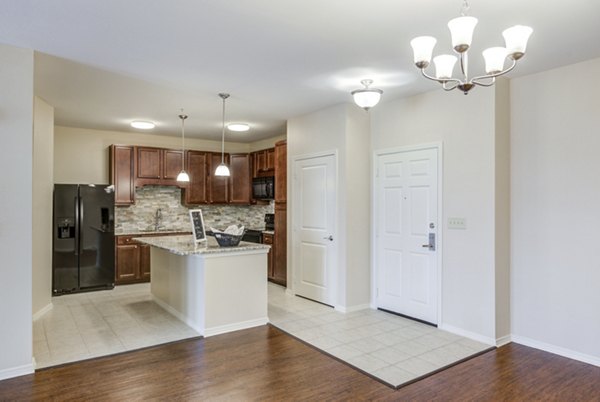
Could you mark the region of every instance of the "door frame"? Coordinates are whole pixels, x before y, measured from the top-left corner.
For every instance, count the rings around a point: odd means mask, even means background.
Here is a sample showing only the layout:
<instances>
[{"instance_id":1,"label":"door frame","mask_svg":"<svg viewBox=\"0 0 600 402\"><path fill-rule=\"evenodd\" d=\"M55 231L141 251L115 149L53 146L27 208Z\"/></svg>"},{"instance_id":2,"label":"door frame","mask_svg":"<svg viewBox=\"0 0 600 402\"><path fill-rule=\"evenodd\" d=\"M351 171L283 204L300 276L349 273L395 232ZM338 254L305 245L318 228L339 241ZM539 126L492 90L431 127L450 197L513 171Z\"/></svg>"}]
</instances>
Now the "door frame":
<instances>
[{"instance_id":1,"label":"door frame","mask_svg":"<svg viewBox=\"0 0 600 402\"><path fill-rule=\"evenodd\" d=\"M296 264L295 242L297 238L298 208L294 206L296 202L296 198L299 193L297 186L297 162L312 159L329 156L333 156L334 160L333 163L335 167L335 184L334 188L336 200L336 205L339 205L339 161L337 148L332 150L310 153L294 156L292 160L291 209L291 223L290 227L291 233L291 248L287 249L291 257L291 294L295 296L296 292L297 269ZM336 240L331 247L335 257L335 265L333 274L334 282L333 293L334 307L337 308L339 304L338 296L339 292L338 286L340 257L338 244L339 238L339 208L335 208L335 212L333 233L332 234Z\"/></svg>"},{"instance_id":2,"label":"door frame","mask_svg":"<svg viewBox=\"0 0 600 402\"><path fill-rule=\"evenodd\" d=\"M374 150L372 155L371 176L371 239L371 296L370 307L377 310L377 280L378 276L377 267L377 240L376 236L377 232L376 205L376 198L378 179L378 170L379 157L386 155L398 153L433 149L437 150L438 173L438 186L437 209L438 215L436 243L437 259L437 306L437 326L441 328L443 308L442 310L443 285L442 268L444 220L443 211L443 142L433 142L429 143L420 144Z\"/></svg>"}]
</instances>

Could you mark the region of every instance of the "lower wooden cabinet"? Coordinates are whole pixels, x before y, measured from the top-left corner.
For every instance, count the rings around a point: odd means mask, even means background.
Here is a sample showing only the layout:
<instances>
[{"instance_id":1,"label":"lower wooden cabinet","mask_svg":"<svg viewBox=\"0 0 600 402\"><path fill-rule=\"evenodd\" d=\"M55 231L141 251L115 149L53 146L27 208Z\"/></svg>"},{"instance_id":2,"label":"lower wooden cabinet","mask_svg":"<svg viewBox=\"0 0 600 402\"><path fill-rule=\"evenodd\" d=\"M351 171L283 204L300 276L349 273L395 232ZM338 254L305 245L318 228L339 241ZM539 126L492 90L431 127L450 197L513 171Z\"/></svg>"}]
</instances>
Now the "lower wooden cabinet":
<instances>
[{"instance_id":1,"label":"lower wooden cabinet","mask_svg":"<svg viewBox=\"0 0 600 402\"><path fill-rule=\"evenodd\" d=\"M286 203L275 203L275 229L273 239L273 251L272 274L270 280L274 282L285 286L287 282L287 208Z\"/></svg>"},{"instance_id":2,"label":"lower wooden cabinet","mask_svg":"<svg viewBox=\"0 0 600 402\"><path fill-rule=\"evenodd\" d=\"M188 234L190 233L171 233L165 234L161 233L159 234L127 235L123 236L116 236L115 269L115 284L118 285L145 282L149 282L151 278L151 262L150 253L151 246L134 241L133 238L140 237L163 236Z\"/></svg>"},{"instance_id":3,"label":"lower wooden cabinet","mask_svg":"<svg viewBox=\"0 0 600 402\"><path fill-rule=\"evenodd\" d=\"M268 254L268 260L267 269L268 279L273 280L274 273L273 270L273 266L274 244L274 238L273 234L265 233L263 233L262 238L263 244L266 244L271 246L271 247Z\"/></svg>"}]
</instances>

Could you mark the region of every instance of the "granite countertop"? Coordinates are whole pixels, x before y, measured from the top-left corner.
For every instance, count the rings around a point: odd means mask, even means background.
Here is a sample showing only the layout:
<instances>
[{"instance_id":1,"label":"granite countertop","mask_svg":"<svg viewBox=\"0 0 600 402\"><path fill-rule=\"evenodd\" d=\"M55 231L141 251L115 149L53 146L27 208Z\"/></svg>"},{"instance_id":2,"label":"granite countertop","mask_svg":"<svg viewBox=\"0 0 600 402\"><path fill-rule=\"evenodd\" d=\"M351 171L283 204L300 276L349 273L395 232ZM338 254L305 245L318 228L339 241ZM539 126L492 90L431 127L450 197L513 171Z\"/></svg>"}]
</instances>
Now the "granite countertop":
<instances>
[{"instance_id":1,"label":"granite countertop","mask_svg":"<svg viewBox=\"0 0 600 402\"><path fill-rule=\"evenodd\" d=\"M136 230L116 231L115 234L117 236L137 236L163 234L171 234L176 233L187 234L191 234L191 230L173 229L165 229L153 230L141 229Z\"/></svg>"},{"instance_id":2,"label":"granite countertop","mask_svg":"<svg viewBox=\"0 0 600 402\"><path fill-rule=\"evenodd\" d=\"M207 237L207 241L202 243L194 244L191 234L183 236L142 237L133 240L172 252L171 253L183 256L199 254L216 254L248 251L257 250L268 250L271 246L262 244L252 243L242 241L238 246L232 247L220 247L214 237Z\"/></svg>"},{"instance_id":3,"label":"granite countertop","mask_svg":"<svg viewBox=\"0 0 600 402\"><path fill-rule=\"evenodd\" d=\"M274 230L263 230L262 233L265 234L269 234L274 235Z\"/></svg>"}]
</instances>

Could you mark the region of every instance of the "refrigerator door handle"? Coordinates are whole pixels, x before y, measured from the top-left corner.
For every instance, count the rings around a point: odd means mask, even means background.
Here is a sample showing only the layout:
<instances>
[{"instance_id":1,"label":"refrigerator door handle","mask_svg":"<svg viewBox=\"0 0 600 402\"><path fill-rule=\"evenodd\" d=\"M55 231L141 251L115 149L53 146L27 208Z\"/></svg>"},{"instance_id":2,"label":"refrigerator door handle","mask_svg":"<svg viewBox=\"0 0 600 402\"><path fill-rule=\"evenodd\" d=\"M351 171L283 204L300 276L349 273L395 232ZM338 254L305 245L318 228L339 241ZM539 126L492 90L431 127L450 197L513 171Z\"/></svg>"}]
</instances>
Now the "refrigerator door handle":
<instances>
[{"instance_id":1,"label":"refrigerator door handle","mask_svg":"<svg viewBox=\"0 0 600 402\"><path fill-rule=\"evenodd\" d=\"M79 237L80 225L79 206L78 197L74 197L74 209L75 225L74 252L77 257L79 254Z\"/></svg>"},{"instance_id":2,"label":"refrigerator door handle","mask_svg":"<svg viewBox=\"0 0 600 402\"><path fill-rule=\"evenodd\" d=\"M82 228L84 220L84 208L83 197L79 196L79 221L80 225L79 232L79 243L78 248L80 248L83 243L83 238L84 228Z\"/></svg>"}]
</instances>

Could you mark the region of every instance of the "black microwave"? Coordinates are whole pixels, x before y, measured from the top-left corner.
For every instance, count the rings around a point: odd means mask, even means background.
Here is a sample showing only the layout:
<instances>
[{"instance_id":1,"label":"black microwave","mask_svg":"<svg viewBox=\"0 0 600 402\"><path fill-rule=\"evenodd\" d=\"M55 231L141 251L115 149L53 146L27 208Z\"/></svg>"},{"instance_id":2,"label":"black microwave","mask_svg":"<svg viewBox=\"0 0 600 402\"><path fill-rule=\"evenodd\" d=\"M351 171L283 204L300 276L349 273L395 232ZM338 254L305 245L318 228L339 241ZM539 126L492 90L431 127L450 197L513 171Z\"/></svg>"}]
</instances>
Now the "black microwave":
<instances>
[{"instance_id":1,"label":"black microwave","mask_svg":"<svg viewBox=\"0 0 600 402\"><path fill-rule=\"evenodd\" d=\"M274 177L266 177L254 178L252 182L252 195L254 199L264 199L269 200L274 199L274 190L275 192L274 183Z\"/></svg>"}]
</instances>

